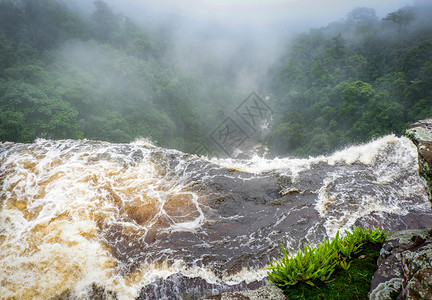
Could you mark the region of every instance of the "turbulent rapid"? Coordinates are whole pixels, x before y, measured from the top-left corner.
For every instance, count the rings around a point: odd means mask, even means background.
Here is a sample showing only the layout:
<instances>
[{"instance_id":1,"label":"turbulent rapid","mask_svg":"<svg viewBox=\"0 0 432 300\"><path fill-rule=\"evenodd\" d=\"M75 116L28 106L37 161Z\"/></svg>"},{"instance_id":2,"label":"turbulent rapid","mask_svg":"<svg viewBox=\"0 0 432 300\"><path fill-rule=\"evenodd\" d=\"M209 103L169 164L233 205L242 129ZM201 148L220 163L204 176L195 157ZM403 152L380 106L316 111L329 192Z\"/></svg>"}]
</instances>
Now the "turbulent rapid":
<instances>
[{"instance_id":1,"label":"turbulent rapid","mask_svg":"<svg viewBox=\"0 0 432 300\"><path fill-rule=\"evenodd\" d=\"M255 157L249 160L207 159L157 147L143 140L128 144L115 144L91 141L60 141L38 140L32 144L0 143L0 298L5 299L198 299L222 292L254 287L265 284L267 262L280 256L280 242L293 252L306 244L316 244L326 237L333 237L338 230L349 230L353 225L363 227L379 227L391 230L432 226L428 189L418 174L416 147L407 139L390 135L364 145L351 147L328 156L305 159L266 159Z\"/></svg>"}]
</instances>

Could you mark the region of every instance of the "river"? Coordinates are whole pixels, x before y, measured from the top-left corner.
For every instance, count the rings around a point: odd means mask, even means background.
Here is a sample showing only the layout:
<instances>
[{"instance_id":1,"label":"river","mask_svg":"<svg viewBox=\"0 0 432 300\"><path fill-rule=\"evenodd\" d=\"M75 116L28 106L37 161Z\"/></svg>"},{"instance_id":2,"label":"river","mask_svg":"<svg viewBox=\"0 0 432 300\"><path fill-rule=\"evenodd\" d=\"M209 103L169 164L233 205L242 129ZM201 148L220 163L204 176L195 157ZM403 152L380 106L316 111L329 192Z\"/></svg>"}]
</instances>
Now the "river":
<instances>
[{"instance_id":1,"label":"river","mask_svg":"<svg viewBox=\"0 0 432 300\"><path fill-rule=\"evenodd\" d=\"M314 244L354 226L395 230L432 226L430 206L426 184L418 175L416 147L406 138L389 135L366 144L349 147L330 155L306 159L288 158L263 159L256 156L247 160L201 158L174 150L157 147L144 140L128 144L116 144L92 141L53 141L40 139L31 144L0 143L0 298L5 299L199 299L220 292L259 287L265 283L267 262L280 256L280 243L293 252L307 244Z\"/></svg>"}]
</instances>

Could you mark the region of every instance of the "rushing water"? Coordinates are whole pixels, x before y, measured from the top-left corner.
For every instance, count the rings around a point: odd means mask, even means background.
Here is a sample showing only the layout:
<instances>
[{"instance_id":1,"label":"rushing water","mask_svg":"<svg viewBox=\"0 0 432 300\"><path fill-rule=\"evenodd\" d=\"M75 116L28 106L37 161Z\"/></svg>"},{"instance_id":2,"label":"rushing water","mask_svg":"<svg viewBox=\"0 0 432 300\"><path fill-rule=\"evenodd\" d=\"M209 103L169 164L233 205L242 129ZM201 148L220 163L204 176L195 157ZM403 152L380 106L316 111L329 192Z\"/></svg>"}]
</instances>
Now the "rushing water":
<instances>
[{"instance_id":1,"label":"rushing water","mask_svg":"<svg viewBox=\"0 0 432 300\"><path fill-rule=\"evenodd\" d=\"M264 284L268 259L280 256L279 244L284 243L289 250L295 251L306 243L316 244L326 237L333 237L337 230L349 230L350 226L373 227L377 226L390 230L428 226L432 224L427 188L417 172L417 150L408 139L387 136L367 144L348 148L330 156L305 159L263 159L256 157L250 160L202 159L176 151L156 147L144 141L128 144L114 144L90 141L53 141L39 140L32 144L0 144L0 298L5 299L198 299L215 293L247 287L257 287Z\"/></svg>"}]
</instances>

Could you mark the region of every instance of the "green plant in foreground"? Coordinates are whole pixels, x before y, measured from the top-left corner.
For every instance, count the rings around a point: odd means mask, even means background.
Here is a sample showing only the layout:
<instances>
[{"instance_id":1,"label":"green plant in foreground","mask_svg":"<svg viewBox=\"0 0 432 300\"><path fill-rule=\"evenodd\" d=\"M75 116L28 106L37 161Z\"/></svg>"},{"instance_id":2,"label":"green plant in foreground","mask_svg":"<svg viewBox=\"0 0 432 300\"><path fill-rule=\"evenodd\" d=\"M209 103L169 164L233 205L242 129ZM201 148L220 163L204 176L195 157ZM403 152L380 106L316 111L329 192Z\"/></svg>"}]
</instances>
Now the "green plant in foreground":
<instances>
[{"instance_id":1,"label":"green plant in foreground","mask_svg":"<svg viewBox=\"0 0 432 300\"><path fill-rule=\"evenodd\" d=\"M349 268L351 264L351 262L347 263L347 262L348 261L344 260L340 262L339 265L343 270L348 271Z\"/></svg>"},{"instance_id":2,"label":"green plant in foreground","mask_svg":"<svg viewBox=\"0 0 432 300\"><path fill-rule=\"evenodd\" d=\"M324 239L323 243L314 248L307 245L302 252L300 249L295 256L290 257L281 243L283 255L282 260L274 262L270 261L268 275L270 282L282 289L299 284L304 283L314 287L316 281L327 282L338 266L346 271L350 268L352 255L359 253L364 245L368 243L376 244L380 243L382 244L388 235L382 230L376 229L372 231L368 229L362 229L355 227L352 232L345 232L345 237L339 238L339 230L332 241Z\"/></svg>"}]
</instances>

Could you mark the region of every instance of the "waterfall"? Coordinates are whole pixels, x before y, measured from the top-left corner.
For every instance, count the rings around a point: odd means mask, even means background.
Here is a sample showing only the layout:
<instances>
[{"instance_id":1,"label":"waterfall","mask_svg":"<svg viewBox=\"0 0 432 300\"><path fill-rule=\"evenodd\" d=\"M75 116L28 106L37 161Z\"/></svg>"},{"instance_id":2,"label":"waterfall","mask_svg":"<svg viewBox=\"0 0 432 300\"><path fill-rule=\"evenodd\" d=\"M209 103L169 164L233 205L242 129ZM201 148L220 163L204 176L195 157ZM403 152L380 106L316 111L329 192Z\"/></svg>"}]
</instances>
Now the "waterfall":
<instances>
[{"instance_id":1,"label":"waterfall","mask_svg":"<svg viewBox=\"0 0 432 300\"><path fill-rule=\"evenodd\" d=\"M198 299L216 293L260 286L265 283L267 261L280 256L280 242L292 253L306 244L314 244L354 226L383 228L387 231L431 226L432 222L426 184L418 175L416 147L406 138L389 135L366 144L349 147L331 155L306 159L288 158L264 159L256 156L250 160L210 159L201 158L174 150L159 148L146 141L139 141L129 144L112 144L104 142L66 140L62 141L38 140L31 144L0 143L0 299L91 299L98 295L104 299Z\"/></svg>"}]
</instances>

